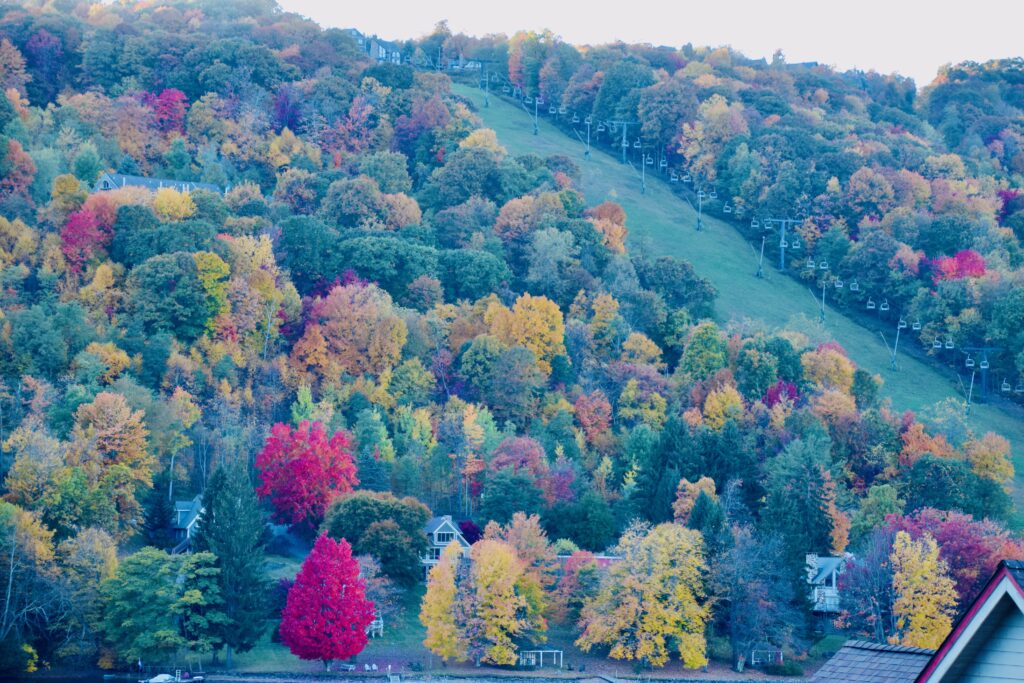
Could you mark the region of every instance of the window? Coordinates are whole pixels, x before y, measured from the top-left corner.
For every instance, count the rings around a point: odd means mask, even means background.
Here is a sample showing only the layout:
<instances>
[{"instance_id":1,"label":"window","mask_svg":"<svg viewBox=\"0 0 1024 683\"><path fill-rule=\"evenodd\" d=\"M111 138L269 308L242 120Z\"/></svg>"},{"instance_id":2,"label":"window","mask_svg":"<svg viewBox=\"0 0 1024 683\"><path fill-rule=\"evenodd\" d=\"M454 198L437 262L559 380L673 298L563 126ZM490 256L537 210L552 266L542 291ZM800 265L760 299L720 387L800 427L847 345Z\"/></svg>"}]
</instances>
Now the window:
<instances>
[{"instance_id":1,"label":"window","mask_svg":"<svg viewBox=\"0 0 1024 683\"><path fill-rule=\"evenodd\" d=\"M439 548L434 547L429 549L430 553L429 555L430 559L435 561L440 559L442 550Z\"/></svg>"},{"instance_id":2,"label":"window","mask_svg":"<svg viewBox=\"0 0 1024 683\"><path fill-rule=\"evenodd\" d=\"M436 532L435 535L435 544L440 545L446 546L454 540L455 536L454 532Z\"/></svg>"}]
</instances>

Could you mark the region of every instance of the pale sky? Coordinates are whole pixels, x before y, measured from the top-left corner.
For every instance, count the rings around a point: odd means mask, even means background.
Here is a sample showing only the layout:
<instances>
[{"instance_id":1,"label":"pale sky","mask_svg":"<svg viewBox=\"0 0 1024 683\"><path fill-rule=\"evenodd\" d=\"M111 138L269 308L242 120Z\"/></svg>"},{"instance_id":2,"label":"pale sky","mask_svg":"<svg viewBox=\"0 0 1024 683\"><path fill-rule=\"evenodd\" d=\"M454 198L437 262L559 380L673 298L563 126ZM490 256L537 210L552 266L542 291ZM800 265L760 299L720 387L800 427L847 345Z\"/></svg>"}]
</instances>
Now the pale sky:
<instances>
[{"instance_id":1,"label":"pale sky","mask_svg":"<svg viewBox=\"0 0 1024 683\"><path fill-rule=\"evenodd\" d=\"M549 29L572 44L599 44L618 40L666 45L730 45L752 58L769 57L780 48L789 62L816 61L843 69L856 68L912 76L920 87L932 81L941 64L1024 55L1024 0L765 0L735 0L728 2L681 0L631 0L586 2L553 0L279 0L285 9L303 14L328 27L351 27L389 39L415 38L428 33L439 19L447 19L452 30L475 35Z\"/></svg>"}]
</instances>

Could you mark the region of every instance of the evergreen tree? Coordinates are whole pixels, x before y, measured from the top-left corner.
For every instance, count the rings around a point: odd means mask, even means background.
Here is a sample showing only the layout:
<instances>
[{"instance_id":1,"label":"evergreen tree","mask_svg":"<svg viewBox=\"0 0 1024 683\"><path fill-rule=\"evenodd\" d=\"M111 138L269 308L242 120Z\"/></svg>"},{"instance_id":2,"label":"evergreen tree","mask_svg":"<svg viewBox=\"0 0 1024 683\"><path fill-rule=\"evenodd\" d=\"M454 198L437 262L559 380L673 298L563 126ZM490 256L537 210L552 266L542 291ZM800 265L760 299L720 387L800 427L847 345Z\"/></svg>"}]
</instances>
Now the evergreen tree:
<instances>
[{"instance_id":1,"label":"evergreen tree","mask_svg":"<svg viewBox=\"0 0 1024 683\"><path fill-rule=\"evenodd\" d=\"M164 487L156 484L150 496L145 512L144 532L147 543L152 546L161 549L166 549L172 547L174 541L172 527L174 511L173 505L169 498L164 494Z\"/></svg>"},{"instance_id":2,"label":"evergreen tree","mask_svg":"<svg viewBox=\"0 0 1024 683\"><path fill-rule=\"evenodd\" d=\"M194 540L196 550L213 552L220 570L218 579L224 612L229 620L223 625L220 636L227 647L227 665L231 667L233 651L247 652L257 643L266 627L266 597L268 590L264 576L264 534L265 522L254 490L244 465L238 464L218 468L213 474L204 494L204 511Z\"/></svg>"}]
</instances>

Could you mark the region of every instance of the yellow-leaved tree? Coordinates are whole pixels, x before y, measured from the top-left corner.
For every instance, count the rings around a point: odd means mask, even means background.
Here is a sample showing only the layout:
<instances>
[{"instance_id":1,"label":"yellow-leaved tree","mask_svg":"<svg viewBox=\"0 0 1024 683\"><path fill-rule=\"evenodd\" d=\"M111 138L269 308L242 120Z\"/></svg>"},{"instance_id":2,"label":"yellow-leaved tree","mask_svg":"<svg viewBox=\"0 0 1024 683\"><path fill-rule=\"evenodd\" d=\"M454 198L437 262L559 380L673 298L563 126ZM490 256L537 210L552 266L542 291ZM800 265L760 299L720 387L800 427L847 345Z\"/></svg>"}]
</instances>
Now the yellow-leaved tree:
<instances>
[{"instance_id":1,"label":"yellow-leaved tree","mask_svg":"<svg viewBox=\"0 0 1024 683\"><path fill-rule=\"evenodd\" d=\"M703 539L699 532L674 523L666 523L651 528L644 524L634 524L621 537L616 552L622 559L610 566L603 578L597 595L585 603L580 620L583 632L575 644L585 651L597 646L609 647L610 658L644 661L654 666L665 666L670 656L669 645L675 645L685 668L697 668L707 664L705 630L711 613L703 588L703 575L706 569Z\"/></svg>"},{"instance_id":2,"label":"yellow-leaved tree","mask_svg":"<svg viewBox=\"0 0 1024 683\"><path fill-rule=\"evenodd\" d=\"M934 538L928 534L915 541L906 531L899 531L896 535L890 557L893 574L893 591L895 596L893 611L896 621L896 633L895 638L900 645L932 649L937 649L951 629L957 598L954 581L950 577L946 563L940 559L938 546Z\"/></svg>"},{"instance_id":3,"label":"yellow-leaved tree","mask_svg":"<svg viewBox=\"0 0 1024 683\"><path fill-rule=\"evenodd\" d=\"M522 346L533 352L539 368L547 374L551 373L551 361L556 355L565 355L564 338L564 322L562 313L557 304L544 296L533 296L526 293L519 297L511 310L496 301L490 304L485 314L485 320L489 326L492 334L505 344Z\"/></svg>"},{"instance_id":4,"label":"yellow-leaved tree","mask_svg":"<svg viewBox=\"0 0 1024 683\"><path fill-rule=\"evenodd\" d=\"M178 221L188 218L195 214L197 207L189 194L167 187L158 190L153 200L153 209L163 220Z\"/></svg>"},{"instance_id":5,"label":"yellow-leaved tree","mask_svg":"<svg viewBox=\"0 0 1024 683\"><path fill-rule=\"evenodd\" d=\"M505 542L485 538L473 545L471 552L470 594L463 596L462 614L474 614L480 623L480 629L463 628L468 652L474 661L499 665L514 665L517 661L515 639L527 630L527 622L522 615L527 607L527 601L520 593L518 586L523 574L523 567L513 548Z\"/></svg>"},{"instance_id":6,"label":"yellow-leaved tree","mask_svg":"<svg viewBox=\"0 0 1024 683\"><path fill-rule=\"evenodd\" d=\"M465 660L464 650L460 648L459 634L454 611L456 595L456 572L462 556L461 547L456 543L452 543L444 550L438 563L429 571L427 589L421 605L419 619L428 631L422 644L445 661L450 659Z\"/></svg>"}]
</instances>

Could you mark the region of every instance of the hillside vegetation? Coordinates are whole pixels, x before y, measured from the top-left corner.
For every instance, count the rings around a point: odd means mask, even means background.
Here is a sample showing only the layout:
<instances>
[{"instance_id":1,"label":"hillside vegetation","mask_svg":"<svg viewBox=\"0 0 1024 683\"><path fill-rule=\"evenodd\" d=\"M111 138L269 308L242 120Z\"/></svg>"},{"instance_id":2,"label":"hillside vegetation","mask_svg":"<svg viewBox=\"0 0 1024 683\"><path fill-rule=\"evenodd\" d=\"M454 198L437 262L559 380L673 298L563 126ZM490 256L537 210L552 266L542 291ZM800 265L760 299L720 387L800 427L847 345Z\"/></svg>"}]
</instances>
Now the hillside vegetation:
<instances>
[{"instance_id":1,"label":"hillside vegetation","mask_svg":"<svg viewBox=\"0 0 1024 683\"><path fill-rule=\"evenodd\" d=\"M1024 543L1014 533L1012 418L985 407L967 419L947 380L908 355L892 373L874 336L831 308L858 310L870 295L923 325L906 336L916 345L952 335L956 349L988 342L992 377L1017 385L1022 347L1015 63L951 68L920 97L904 79L748 60L728 50L617 45L579 49L543 34L473 39L446 30L390 47L401 64L376 62L356 32L322 28L265 0L65 2L0 5L0 593L0 672L216 661L253 669L319 667L360 654L382 619L407 662L423 653L466 665L512 666L552 634L596 660L621 660L640 667L731 665L765 641L798 661L809 653L819 623L807 599L806 557L851 552L837 624L851 635L927 648L938 644L1001 558L1024 557ZM803 251L861 289L833 294L824 329L817 325L796 257L792 272L757 281L747 241L714 217L697 235L691 210L654 179L640 198L633 172L547 128L536 138L521 111L451 81L484 59L498 89L546 99L565 131L575 116L633 120L654 169L690 175L746 216L799 214ZM427 520L446 514L454 527L428 547Z\"/></svg>"}]
</instances>

